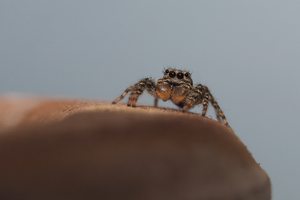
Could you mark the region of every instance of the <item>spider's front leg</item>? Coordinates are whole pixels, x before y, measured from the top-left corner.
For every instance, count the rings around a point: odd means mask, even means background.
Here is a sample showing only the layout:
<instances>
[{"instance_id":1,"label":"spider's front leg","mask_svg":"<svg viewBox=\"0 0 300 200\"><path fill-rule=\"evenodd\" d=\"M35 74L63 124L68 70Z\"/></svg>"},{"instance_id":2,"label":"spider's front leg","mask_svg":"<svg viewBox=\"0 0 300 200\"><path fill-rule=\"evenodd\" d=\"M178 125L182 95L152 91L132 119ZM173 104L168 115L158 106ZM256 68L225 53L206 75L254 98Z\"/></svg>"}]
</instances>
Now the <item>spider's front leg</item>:
<instances>
[{"instance_id":1,"label":"spider's front leg","mask_svg":"<svg viewBox=\"0 0 300 200\"><path fill-rule=\"evenodd\" d=\"M190 109L196 105L201 104L202 104L202 116L206 116L207 111L209 102L211 103L214 108L216 113L216 117L218 121L222 122L224 125L229 126L228 122L222 110L217 102L213 96L208 88L209 87L207 87L203 85L199 84L193 88L187 96L185 102L185 106L184 104L183 110L186 111Z\"/></svg>"},{"instance_id":2,"label":"spider's front leg","mask_svg":"<svg viewBox=\"0 0 300 200\"><path fill-rule=\"evenodd\" d=\"M201 88L193 87L187 95L184 102L183 111L187 111L194 107L194 106L202 103L203 101L203 92ZM202 115L203 116L205 116L208 105L208 102L203 104L205 104L205 106L203 106Z\"/></svg>"},{"instance_id":3,"label":"spider's front leg","mask_svg":"<svg viewBox=\"0 0 300 200\"><path fill-rule=\"evenodd\" d=\"M203 98L202 103L203 105L202 116L205 116L207 111L209 101L211 103L215 111L217 120L221 122L225 125L229 127L229 124L226 118L224 113L216 100L208 88L209 87L200 84L195 87L203 88L202 89Z\"/></svg>"},{"instance_id":4,"label":"spider's front leg","mask_svg":"<svg viewBox=\"0 0 300 200\"><path fill-rule=\"evenodd\" d=\"M127 105L130 106L135 107L136 105L136 103L140 95L146 90L151 95L155 97L155 99L157 98L156 95L155 90L156 86L154 80L150 78L144 78L135 84L127 88L120 96L115 99L112 103L115 104L122 100L128 93L130 93Z\"/></svg>"},{"instance_id":5,"label":"spider's front leg","mask_svg":"<svg viewBox=\"0 0 300 200\"><path fill-rule=\"evenodd\" d=\"M211 97L210 101L215 110L216 116L218 120L219 121L223 122L223 124L229 127L230 127L230 126L226 118L224 113L217 102L212 95L212 99Z\"/></svg>"}]
</instances>

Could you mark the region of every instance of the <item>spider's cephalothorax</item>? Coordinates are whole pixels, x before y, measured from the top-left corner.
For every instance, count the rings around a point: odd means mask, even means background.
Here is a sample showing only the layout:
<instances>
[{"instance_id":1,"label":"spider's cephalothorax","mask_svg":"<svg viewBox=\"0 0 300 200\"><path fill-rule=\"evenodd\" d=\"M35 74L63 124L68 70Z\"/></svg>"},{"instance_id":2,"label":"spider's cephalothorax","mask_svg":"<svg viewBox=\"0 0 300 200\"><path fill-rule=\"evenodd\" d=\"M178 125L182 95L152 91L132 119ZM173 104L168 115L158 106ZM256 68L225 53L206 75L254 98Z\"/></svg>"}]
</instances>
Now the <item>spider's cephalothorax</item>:
<instances>
[{"instance_id":1,"label":"spider's cephalothorax","mask_svg":"<svg viewBox=\"0 0 300 200\"><path fill-rule=\"evenodd\" d=\"M159 98L165 101L170 100L179 107L183 109L183 111L187 111L196 105L202 104L202 116L205 116L207 112L209 101L215 109L217 119L221 122L228 126L229 126L225 116L223 112L215 99L209 90L205 85L199 84L193 86L193 81L191 75L188 71L171 68L167 68L164 72L163 78L158 79L156 84L152 78L145 78L141 80L135 84L127 88L120 96L115 99L112 103L117 103L123 99L129 92L130 94L127 106L136 106L136 103L140 95L146 90L151 95L155 98L155 106L157 106Z\"/></svg>"}]
</instances>

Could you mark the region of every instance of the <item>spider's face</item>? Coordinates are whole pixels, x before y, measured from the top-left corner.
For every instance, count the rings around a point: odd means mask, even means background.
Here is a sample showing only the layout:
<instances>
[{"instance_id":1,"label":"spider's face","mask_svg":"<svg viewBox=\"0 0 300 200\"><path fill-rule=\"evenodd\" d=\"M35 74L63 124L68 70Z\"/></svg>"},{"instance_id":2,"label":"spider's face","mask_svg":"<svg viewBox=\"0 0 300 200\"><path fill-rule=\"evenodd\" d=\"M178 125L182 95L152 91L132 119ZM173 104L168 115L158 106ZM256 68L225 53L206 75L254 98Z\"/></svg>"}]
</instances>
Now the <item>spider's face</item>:
<instances>
[{"instance_id":1,"label":"spider's face","mask_svg":"<svg viewBox=\"0 0 300 200\"><path fill-rule=\"evenodd\" d=\"M176 69L174 68L167 68L164 72L164 74L163 79L168 81L172 86L179 86L183 84L188 84L193 85L193 81L192 80L191 75L188 71Z\"/></svg>"},{"instance_id":2,"label":"spider's face","mask_svg":"<svg viewBox=\"0 0 300 200\"><path fill-rule=\"evenodd\" d=\"M167 68L164 72L164 76L160 79L158 81L156 92L159 98L165 101L171 99L176 104L182 101L185 97L193 83L191 76L191 75L188 71L176 69L174 68Z\"/></svg>"}]
</instances>

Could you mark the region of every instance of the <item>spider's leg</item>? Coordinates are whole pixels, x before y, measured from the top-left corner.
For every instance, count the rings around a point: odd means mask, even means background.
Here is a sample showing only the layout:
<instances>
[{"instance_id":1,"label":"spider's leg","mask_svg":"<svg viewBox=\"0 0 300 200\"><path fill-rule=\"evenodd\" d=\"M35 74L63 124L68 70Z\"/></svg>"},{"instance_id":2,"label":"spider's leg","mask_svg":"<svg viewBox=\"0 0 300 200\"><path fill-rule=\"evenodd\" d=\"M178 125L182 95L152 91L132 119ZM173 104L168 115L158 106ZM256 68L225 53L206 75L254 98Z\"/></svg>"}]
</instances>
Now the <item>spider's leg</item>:
<instances>
[{"instance_id":1,"label":"spider's leg","mask_svg":"<svg viewBox=\"0 0 300 200\"><path fill-rule=\"evenodd\" d=\"M215 99L214 97L208 88L206 86L206 92L209 96L209 100L211 103L215 111L217 120L224 123L225 125L229 127L229 124L226 118L224 113L218 103Z\"/></svg>"},{"instance_id":2,"label":"spider's leg","mask_svg":"<svg viewBox=\"0 0 300 200\"><path fill-rule=\"evenodd\" d=\"M201 89L199 88L194 87L189 93L186 98L184 103L183 110L183 111L187 111L189 110L196 105L201 104L203 99L203 93Z\"/></svg>"},{"instance_id":3,"label":"spider's leg","mask_svg":"<svg viewBox=\"0 0 300 200\"><path fill-rule=\"evenodd\" d=\"M113 101L112 104L115 104L122 100L132 89L133 86L131 86L126 89L125 90L122 94Z\"/></svg>"},{"instance_id":4,"label":"spider's leg","mask_svg":"<svg viewBox=\"0 0 300 200\"><path fill-rule=\"evenodd\" d=\"M154 103L154 107L158 107L158 103L159 99L156 97L155 96Z\"/></svg>"},{"instance_id":5,"label":"spider's leg","mask_svg":"<svg viewBox=\"0 0 300 200\"><path fill-rule=\"evenodd\" d=\"M210 97L208 93L205 93L202 103L203 107L202 108L202 116L206 116L207 111L208 109L209 97Z\"/></svg>"},{"instance_id":6,"label":"spider's leg","mask_svg":"<svg viewBox=\"0 0 300 200\"><path fill-rule=\"evenodd\" d=\"M226 118L224 113L220 107L217 101L213 98L211 99L211 103L215 110L217 119L219 120L217 121L221 121L227 126L229 126L229 124Z\"/></svg>"},{"instance_id":7,"label":"spider's leg","mask_svg":"<svg viewBox=\"0 0 300 200\"><path fill-rule=\"evenodd\" d=\"M144 78L134 85L131 91L127 105L130 106L135 107L136 105L136 103L140 95L141 95L146 89L148 93L156 98L155 90L156 86L154 80L150 78Z\"/></svg>"},{"instance_id":8,"label":"spider's leg","mask_svg":"<svg viewBox=\"0 0 300 200\"><path fill-rule=\"evenodd\" d=\"M146 90L153 96L156 97L155 92L155 82L150 78L144 78L132 86L128 87L123 93L112 102L113 104L117 103L123 99L128 93L130 93L127 105L130 106L136 106L136 103L140 95Z\"/></svg>"},{"instance_id":9,"label":"spider's leg","mask_svg":"<svg viewBox=\"0 0 300 200\"><path fill-rule=\"evenodd\" d=\"M192 96L188 96L190 97L187 97L184 103L184 107L183 105L182 110L184 112L186 112L191 109L191 108L195 106L196 99Z\"/></svg>"},{"instance_id":10,"label":"spider's leg","mask_svg":"<svg viewBox=\"0 0 300 200\"><path fill-rule=\"evenodd\" d=\"M187 106L184 107L184 109L187 108L191 108L191 107L196 105L201 104L203 105L202 112L202 116L206 116L207 111L209 102L211 103L214 108L216 113L216 117L218 121L223 122L226 126L230 126L229 125L225 116L217 101L215 99L210 91L207 86L201 84L197 84L199 85L195 86L191 93L187 97Z\"/></svg>"}]
</instances>

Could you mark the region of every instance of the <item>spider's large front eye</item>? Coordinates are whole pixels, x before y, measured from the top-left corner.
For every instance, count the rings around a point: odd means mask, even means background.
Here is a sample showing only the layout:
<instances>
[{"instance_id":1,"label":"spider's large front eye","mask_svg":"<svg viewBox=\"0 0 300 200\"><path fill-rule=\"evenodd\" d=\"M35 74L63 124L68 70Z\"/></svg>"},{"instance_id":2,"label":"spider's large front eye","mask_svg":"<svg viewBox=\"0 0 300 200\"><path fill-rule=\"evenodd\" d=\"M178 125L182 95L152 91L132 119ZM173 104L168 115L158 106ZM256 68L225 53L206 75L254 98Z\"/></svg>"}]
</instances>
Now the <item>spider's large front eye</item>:
<instances>
[{"instance_id":1,"label":"spider's large front eye","mask_svg":"<svg viewBox=\"0 0 300 200\"><path fill-rule=\"evenodd\" d=\"M183 79L184 76L183 73L179 72L177 75L178 80L179 79Z\"/></svg>"},{"instance_id":2,"label":"spider's large front eye","mask_svg":"<svg viewBox=\"0 0 300 200\"><path fill-rule=\"evenodd\" d=\"M173 78L177 75L176 74L174 71L170 71L169 74L170 77Z\"/></svg>"}]
</instances>

